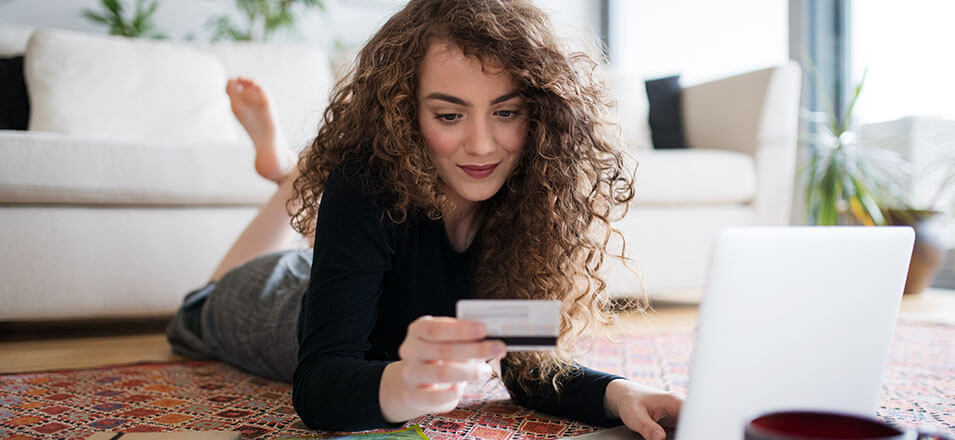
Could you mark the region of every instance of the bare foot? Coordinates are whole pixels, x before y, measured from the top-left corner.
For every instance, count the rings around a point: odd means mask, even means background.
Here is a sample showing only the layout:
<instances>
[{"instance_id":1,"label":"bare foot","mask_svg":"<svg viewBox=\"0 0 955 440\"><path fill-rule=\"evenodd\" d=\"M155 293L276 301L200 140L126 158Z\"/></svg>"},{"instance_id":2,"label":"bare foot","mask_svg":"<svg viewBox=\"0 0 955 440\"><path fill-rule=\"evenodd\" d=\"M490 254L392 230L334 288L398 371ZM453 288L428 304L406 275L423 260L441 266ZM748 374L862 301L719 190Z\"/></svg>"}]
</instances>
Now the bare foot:
<instances>
[{"instance_id":1,"label":"bare foot","mask_svg":"<svg viewBox=\"0 0 955 440\"><path fill-rule=\"evenodd\" d=\"M231 79L227 83L226 92L230 99L232 111L252 140L256 150L255 168L258 174L265 178L278 183L282 181L295 165L295 156L287 149L287 145L276 125L278 120L270 103L270 99L264 89L252 80L240 77Z\"/></svg>"}]
</instances>

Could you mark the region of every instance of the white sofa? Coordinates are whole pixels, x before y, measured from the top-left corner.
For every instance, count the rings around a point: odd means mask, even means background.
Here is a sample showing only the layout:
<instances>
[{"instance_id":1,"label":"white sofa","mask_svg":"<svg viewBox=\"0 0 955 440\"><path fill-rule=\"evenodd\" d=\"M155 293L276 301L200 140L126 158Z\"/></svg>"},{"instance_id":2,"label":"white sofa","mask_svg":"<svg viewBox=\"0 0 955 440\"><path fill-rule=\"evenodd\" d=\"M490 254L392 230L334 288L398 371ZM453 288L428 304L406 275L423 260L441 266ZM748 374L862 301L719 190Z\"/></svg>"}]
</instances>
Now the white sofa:
<instances>
[{"instance_id":1,"label":"white sofa","mask_svg":"<svg viewBox=\"0 0 955 440\"><path fill-rule=\"evenodd\" d=\"M0 244L0 321L157 316L172 314L186 292L204 283L221 257L275 186L253 173L253 149L231 117L223 90L226 78L241 74L263 81L275 98L284 133L296 149L304 146L314 131L332 80L327 56L314 47L235 44L204 46L136 40L0 25L0 56L24 52L31 107L30 131L0 130ZM690 149L677 151L636 151L640 161L637 203L619 224L642 264L651 297L661 298L701 286L710 242L716 230L726 225L787 223L792 185L799 76L796 66L786 65L690 87L684 93L684 118ZM613 262L606 269L615 295L634 295L641 284ZM646 134L642 123L622 124L632 140ZM640 92L633 99L622 90L620 104L640 102ZM631 104L638 114L646 108Z\"/></svg>"}]
</instances>

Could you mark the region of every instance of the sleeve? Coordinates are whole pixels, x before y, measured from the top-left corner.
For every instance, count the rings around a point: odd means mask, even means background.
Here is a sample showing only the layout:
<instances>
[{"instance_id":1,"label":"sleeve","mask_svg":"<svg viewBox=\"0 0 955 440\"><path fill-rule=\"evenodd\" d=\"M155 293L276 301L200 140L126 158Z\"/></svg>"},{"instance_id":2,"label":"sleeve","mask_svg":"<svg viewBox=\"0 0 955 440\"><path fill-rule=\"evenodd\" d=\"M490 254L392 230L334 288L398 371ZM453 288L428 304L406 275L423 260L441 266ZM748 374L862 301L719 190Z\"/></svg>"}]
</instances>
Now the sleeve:
<instances>
[{"instance_id":1,"label":"sleeve","mask_svg":"<svg viewBox=\"0 0 955 440\"><path fill-rule=\"evenodd\" d=\"M293 405L304 424L314 429L350 431L390 426L382 416L379 403L379 385L386 362L364 360L364 353L370 346L368 339L376 321L378 300L381 294L384 274L391 268L392 250L383 209L375 198L366 193L347 171L338 168L329 175L318 211L313 260L309 284L303 300L300 327L301 332L298 362L293 378Z\"/></svg>"},{"instance_id":2,"label":"sleeve","mask_svg":"<svg viewBox=\"0 0 955 440\"><path fill-rule=\"evenodd\" d=\"M522 406L556 416L575 420L594 425L609 427L623 424L619 419L610 419L605 416L604 399L607 385L612 381L622 377L594 370L575 364L575 370L572 374L564 383L561 394L557 395L550 383L540 383L530 392L526 392L520 387L513 384L505 384L513 401ZM506 357L501 362L502 373L511 367Z\"/></svg>"}]
</instances>

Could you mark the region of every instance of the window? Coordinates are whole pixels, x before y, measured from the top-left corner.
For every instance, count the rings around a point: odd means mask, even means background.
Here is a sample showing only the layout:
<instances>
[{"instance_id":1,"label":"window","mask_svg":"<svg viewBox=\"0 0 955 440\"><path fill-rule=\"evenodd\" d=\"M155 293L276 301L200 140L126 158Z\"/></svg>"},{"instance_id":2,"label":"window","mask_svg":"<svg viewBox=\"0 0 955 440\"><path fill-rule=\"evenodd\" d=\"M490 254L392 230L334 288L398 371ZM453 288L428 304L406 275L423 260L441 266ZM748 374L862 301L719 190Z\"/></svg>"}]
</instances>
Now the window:
<instances>
[{"instance_id":1,"label":"window","mask_svg":"<svg viewBox=\"0 0 955 440\"><path fill-rule=\"evenodd\" d=\"M955 15L955 3L948 0L866 0L853 2L849 12L851 17L851 65L852 79L857 82L867 68L863 94L857 106L859 120L865 122L887 121L908 116L939 117L955 121L955 58L952 54L952 44L955 40L955 28L951 25Z\"/></svg>"},{"instance_id":2,"label":"window","mask_svg":"<svg viewBox=\"0 0 955 440\"><path fill-rule=\"evenodd\" d=\"M944 189L942 183L945 172L955 166L955 59L952 55L952 44L955 40L955 28L950 24L955 16L955 2L948 0L861 0L852 2L848 12L850 21L850 83L855 84L866 72L863 91L856 108L855 118L860 127L860 143L864 148L879 147L895 151L911 163L913 175L909 197L916 208L955 209L955 188ZM955 224L951 215L943 233L949 247L955 246Z\"/></svg>"}]
</instances>

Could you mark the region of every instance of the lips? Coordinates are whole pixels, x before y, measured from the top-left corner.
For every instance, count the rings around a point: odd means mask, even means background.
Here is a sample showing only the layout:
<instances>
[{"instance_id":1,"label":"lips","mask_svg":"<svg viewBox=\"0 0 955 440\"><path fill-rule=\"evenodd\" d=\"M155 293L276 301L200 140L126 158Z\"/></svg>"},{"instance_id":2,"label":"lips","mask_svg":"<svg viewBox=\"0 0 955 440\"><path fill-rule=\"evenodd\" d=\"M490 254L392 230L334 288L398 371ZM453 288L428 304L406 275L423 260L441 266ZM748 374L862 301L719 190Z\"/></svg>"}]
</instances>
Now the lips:
<instances>
[{"instance_id":1,"label":"lips","mask_svg":"<svg viewBox=\"0 0 955 440\"><path fill-rule=\"evenodd\" d=\"M477 165L459 166L465 173L474 178L483 178L489 176L496 168L500 163L494 163L496 164L484 165Z\"/></svg>"}]
</instances>

